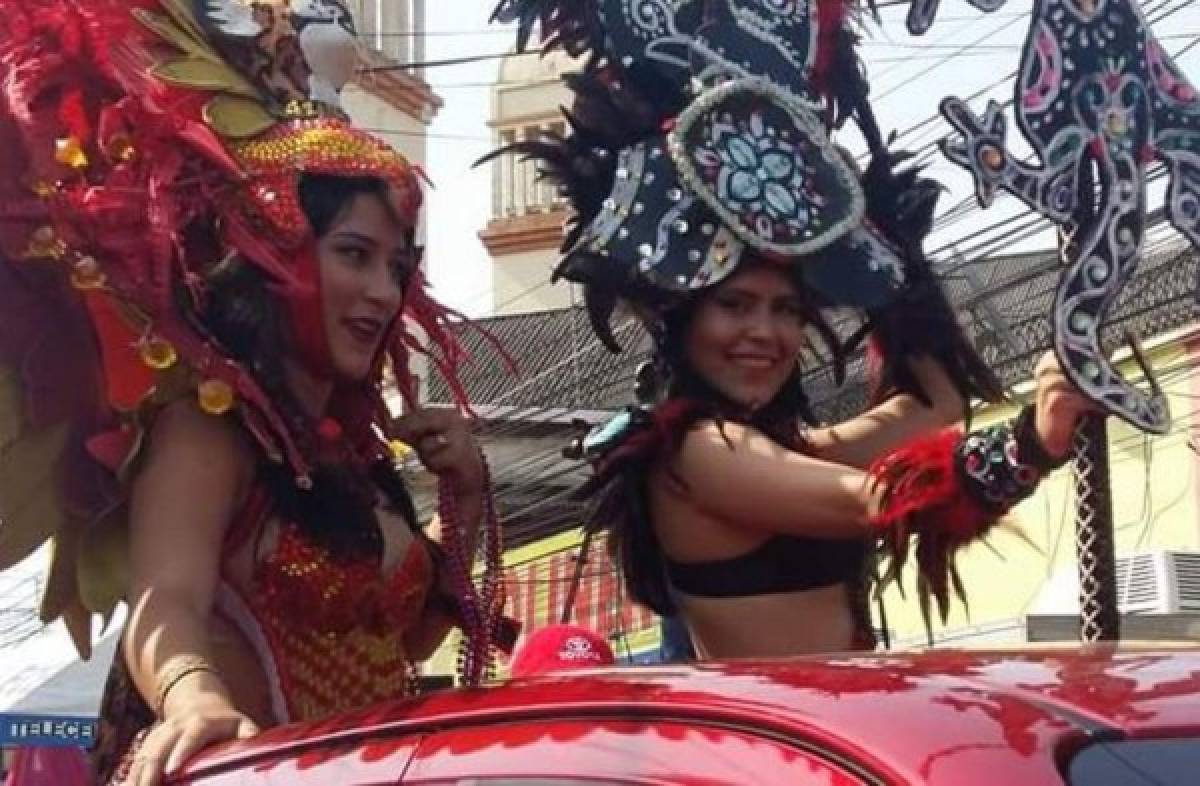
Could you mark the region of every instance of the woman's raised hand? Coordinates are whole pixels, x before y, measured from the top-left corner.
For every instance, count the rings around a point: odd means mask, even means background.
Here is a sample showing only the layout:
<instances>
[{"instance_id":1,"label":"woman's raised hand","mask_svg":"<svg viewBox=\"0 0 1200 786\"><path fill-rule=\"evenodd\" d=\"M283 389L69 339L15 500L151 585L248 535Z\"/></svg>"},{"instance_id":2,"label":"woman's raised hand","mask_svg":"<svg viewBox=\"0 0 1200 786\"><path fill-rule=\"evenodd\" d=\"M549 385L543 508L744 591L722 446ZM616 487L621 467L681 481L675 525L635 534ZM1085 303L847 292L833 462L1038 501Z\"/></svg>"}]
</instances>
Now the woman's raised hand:
<instances>
[{"instance_id":1,"label":"woman's raised hand","mask_svg":"<svg viewBox=\"0 0 1200 786\"><path fill-rule=\"evenodd\" d=\"M1081 418L1101 411L1094 403L1082 395L1066 376L1053 352L1048 351L1040 359L1034 371L1036 416L1035 427L1043 447L1052 459L1063 459L1070 450L1074 432Z\"/></svg>"},{"instance_id":2,"label":"woman's raised hand","mask_svg":"<svg viewBox=\"0 0 1200 786\"><path fill-rule=\"evenodd\" d=\"M482 491L484 470L482 455L465 418L457 410L446 408L418 408L400 417L396 423L396 437L413 447L422 463L430 472L451 481L457 493L461 495L477 494Z\"/></svg>"}]
</instances>

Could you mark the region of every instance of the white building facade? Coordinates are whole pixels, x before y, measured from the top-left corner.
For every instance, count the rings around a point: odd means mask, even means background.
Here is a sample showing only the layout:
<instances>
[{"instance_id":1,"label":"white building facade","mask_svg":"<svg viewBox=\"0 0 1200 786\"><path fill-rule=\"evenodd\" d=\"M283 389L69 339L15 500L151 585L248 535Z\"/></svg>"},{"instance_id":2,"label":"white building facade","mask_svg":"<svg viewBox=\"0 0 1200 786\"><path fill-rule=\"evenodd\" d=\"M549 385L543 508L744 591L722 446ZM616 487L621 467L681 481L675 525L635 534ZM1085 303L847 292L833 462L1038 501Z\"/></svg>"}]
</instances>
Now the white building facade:
<instances>
[{"instance_id":1,"label":"white building facade","mask_svg":"<svg viewBox=\"0 0 1200 786\"><path fill-rule=\"evenodd\" d=\"M493 314L499 316L563 308L572 305L573 287L564 281L552 286L549 281L562 239L562 227L569 214L565 204L552 185L538 181L536 164L505 155L492 163L492 210L488 226L479 234L493 261ZM513 55L503 60L492 92L490 124L497 147L533 138L544 132L564 133L565 123L561 109L571 103L571 94L561 82L561 76L578 66L561 51L540 58L537 54Z\"/></svg>"},{"instance_id":2,"label":"white building facade","mask_svg":"<svg viewBox=\"0 0 1200 786\"><path fill-rule=\"evenodd\" d=\"M356 124L384 138L414 164L424 167L427 160L427 138L428 128L442 103L423 79L423 69L417 65L425 61L425 0L346 0L354 16L364 50L364 68L352 83L346 86L342 93L343 106Z\"/></svg>"}]
</instances>

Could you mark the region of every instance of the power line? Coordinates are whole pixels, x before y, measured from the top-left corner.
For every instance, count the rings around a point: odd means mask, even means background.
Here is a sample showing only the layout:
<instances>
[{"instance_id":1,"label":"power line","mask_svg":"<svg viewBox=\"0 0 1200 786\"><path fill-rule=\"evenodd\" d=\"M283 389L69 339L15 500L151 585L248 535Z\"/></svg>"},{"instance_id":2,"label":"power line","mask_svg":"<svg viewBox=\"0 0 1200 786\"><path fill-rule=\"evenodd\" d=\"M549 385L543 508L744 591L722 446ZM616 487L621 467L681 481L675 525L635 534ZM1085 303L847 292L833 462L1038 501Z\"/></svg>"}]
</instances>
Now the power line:
<instances>
[{"instance_id":1,"label":"power line","mask_svg":"<svg viewBox=\"0 0 1200 786\"><path fill-rule=\"evenodd\" d=\"M508 36L514 36L513 30L499 26L489 28L445 31L386 31L366 32L360 31L356 36L361 39L368 40L379 38L422 39L431 38L456 37L465 37L485 35Z\"/></svg>"},{"instance_id":2,"label":"power line","mask_svg":"<svg viewBox=\"0 0 1200 786\"><path fill-rule=\"evenodd\" d=\"M1153 9L1147 8L1143 14L1148 20L1148 24L1155 24L1162 21L1188 6L1191 0L1185 0L1178 6L1168 9L1152 19L1150 17L1169 5L1170 0L1161 0ZM976 100L996 88L1010 84L1017 73L1015 69L1006 73L998 79L972 93L963 100L969 102ZM903 139L921 129L942 121L940 112L935 111L925 119L897 134L897 140ZM1007 108L1013 103L1010 97L1001 103L1002 108ZM895 89L904 85L913 84L915 77L911 77ZM925 147L936 148L936 140ZM928 69L923 73L927 73L933 69ZM1029 14L1022 14L1026 19ZM986 37L976 40L986 40Z\"/></svg>"},{"instance_id":3,"label":"power line","mask_svg":"<svg viewBox=\"0 0 1200 786\"><path fill-rule=\"evenodd\" d=\"M542 466L534 466L542 456L537 456L533 461L527 462L530 466L530 474L518 473L518 477L514 478L510 482L518 483L536 480L544 484L549 481L567 475L579 468L575 465L568 466L551 475L544 475ZM508 513L506 518L527 517L531 514L547 508L570 497L572 491L568 489L541 500L535 503ZM1164 383L1175 374L1176 370L1181 367L1193 368L1196 361L1188 361L1173 368L1161 370L1159 376ZM553 523L563 523L578 520L574 510L570 510L552 519ZM1140 434L1130 438L1114 441L1114 446L1123 447L1125 443L1144 439ZM549 463L561 463L556 450L547 452L551 457ZM1189 427L1173 429L1172 434L1179 435L1188 433ZM544 520L539 523L539 528L549 526L550 522ZM500 494L501 499L510 495Z\"/></svg>"},{"instance_id":4,"label":"power line","mask_svg":"<svg viewBox=\"0 0 1200 786\"><path fill-rule=\"evenodd\" d=\"M918 51L943 50L959 50L962 45L951 45L897 42L885 41L863 40L857 44L861 47L886 47L890 49L910 49ZM972 50L982 50L990 52L1011 52L1024 50L1025 44L982 44L971 46ZM1155 37L1159 40L1174 40L1194 37L1197 32L1182 32ZM992 14L987 17L994 19L996 15ZM1028 16L1025 12L1019 16ZM873 58L871 62L880 62Z\"/></svg>"},{"instance_id":5,"label":"power line","mask_svg":"<svg viewBox=\"0 0 1200 786\"><path fill-rule=\"evenodd\" d=\"M541 56L550 50L543 48L528 48L521 52L507 51L434 60L417 61L371 66L358 69L363 73L423 69L459 65L525 56ZM1008 18L1007 22L976 40L964 45L953 47L951 53L938 60L946 60L963 55L974 56L970 54L984 45L983 41L1010 27L1026 15L1022 14L1001 15L993 14L992 18ZM380 33L361 33L360 37L366 39L377 37L425 38L432 35L451 36L459 33L384 32ZM883 42L863 42L873 44L926 49L931 47L918 44L887 44ZM907 4L908 0L890 0L877 5L881 7ZM1010 51L1021 47L1014 45L993 45L994 49ZM902 84L884 93L880 98L886 97L911 81L907 80ZM939 63L913 77L919 77L936 68ZM460 34L491 33L482 30ZM897 58L894 62L902 62L913 58ZM976 17L957 17L972 19Z\"/></svg>"},{"instance_id":6,"label":"power line","mask_svg":"<svg viewBox=\"0 0 1200 786\"><path fill-rule=\"evenodd\" d=\"M395 63L376 66L363 67L358 69L358 73L372 73L402 70L413 70L460 65L526 56L541 56L545 50L541 49L531 49L520 53L506 52L473 55L436 60L418 61L406 63Z\"/></svg>"},{"instance_id":7,"label":"power line","mask_svg":"<svg viewBox=\"0 0 1200 786\"><path fill-rule=\"evenodd\" d=\"M557 454L557 450L552 450L543 455L531 456L529 460L525 463L530 471L528 475L524 472L514 472L515 480L538 475L545 465L561 464L561 460ZM487 436L496 437L515 432L519 427L510 426L506 428L494 429L487 432ZM1155 253L1156 246L1165 246L1173 237L1165 241L1158 241L1147 245L1146 254ZM620 377L614 384L625 384L631 381L632 375ZM586 349L581 349L573 352L571 358L578 358ZM1017 281L1009 281L1003 286L1007 289L1017 285ZM570 473L573 468L569 467L556 474L562 476ZM563 494L558 496L545 502L552 502L563 498ZM529 407L526 412L536 412L541 408ZM526 384L532 384L538 381L536 377L530 380ZM1039 268L1038 273L1044 272L1044 268ZM530 510L521 510L522 515ZM552 478L542 478L543 482Z\"/></svg>"},{"instance_id":8,"label":"power line","mask_svg":"<svg viewBox=\"0 0 1200 786\"><path fill-rule=\"evenodd\" d=\"M371 39L376 37L395 38L411 38L415 39L485 35L510 36L515 35L513 26L494 24L487 27L453 30L399 31L395 30L381 31L359 31L357 37L365 39ZM937 22L968 21L981 19L983 12L974 14L939 16ZM1004 18L1014 16L1027 16L1027 12L996 12L986 15L992 18Z\"/></svg>"},{"instance_id":9,"label":"power line","mask_svg":"<svg viewBox=\"0 0 1200 786\"><path fill-rule=\"evenodd\" d=\"M963 219L977 208L969 198L942 215L939 219L940 228L945 229ZM1026 212L1024 229L1029 236L1043 229L1034 225L1040 220L1034 216L1032 220L1028 218L1030 214ZM986 244L980 244L985 247L989 246L997 247L1011 241L1014 237L1010 234L1003 238L995 238ZM1001 228L1006 224L1022 218L1018 215L995 223L984 231L994 231ZM516 300L549 285L547 281L529 288L510 300ZM1178 10L1178 7L1159 17L1161 19ZM1013 18L1021 18L1025 14L1015 14Z\"/></svg>"},{"instance_id":10,"label":"power line","mask_svg":"<svg viewBox=\"0 0 1200 786\"><path fill-rule=\"evenodd\" d=\"M362 130L372 133L383 135L405 136L421 138L440 139L459 141L470 141L494 144L494 140L486 136L445 132L419 131L407 129L360 126Z\"/></svg>"}]
</instances>

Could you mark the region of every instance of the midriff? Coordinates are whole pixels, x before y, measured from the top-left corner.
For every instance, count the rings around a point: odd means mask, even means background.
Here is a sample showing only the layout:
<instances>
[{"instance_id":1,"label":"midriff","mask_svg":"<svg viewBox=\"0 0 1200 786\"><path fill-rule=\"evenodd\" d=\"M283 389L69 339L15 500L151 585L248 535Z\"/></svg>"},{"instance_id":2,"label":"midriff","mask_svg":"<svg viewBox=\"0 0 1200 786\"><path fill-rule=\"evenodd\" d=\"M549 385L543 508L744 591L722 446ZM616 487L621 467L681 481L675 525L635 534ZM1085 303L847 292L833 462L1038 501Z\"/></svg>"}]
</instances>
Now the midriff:
<instances>
[{"instance_id":1,"label":"midriff","mask_svg":"<svg viewBox=\"0 0 1200 786\"><path fill-rule=\"evenodd\" d=\"M846 585L835 585L812 590L730 598L695 597L679 593L677 600L689 625L698 656L704 659L721 659L737 657L773 657L854 650L855 625Z\"/></svg>"}]
</instances>

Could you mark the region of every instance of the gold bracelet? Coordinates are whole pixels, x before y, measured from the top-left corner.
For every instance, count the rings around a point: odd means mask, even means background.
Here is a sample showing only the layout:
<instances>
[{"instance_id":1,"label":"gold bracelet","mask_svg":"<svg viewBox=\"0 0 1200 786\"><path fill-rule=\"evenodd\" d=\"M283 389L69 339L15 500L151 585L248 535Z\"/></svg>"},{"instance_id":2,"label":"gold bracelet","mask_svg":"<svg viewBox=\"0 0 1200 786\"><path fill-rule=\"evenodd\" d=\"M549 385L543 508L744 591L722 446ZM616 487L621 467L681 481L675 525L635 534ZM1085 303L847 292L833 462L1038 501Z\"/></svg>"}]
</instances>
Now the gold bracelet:
<instances>
[{"instance_id":1,"label":"gold bracelet","mask_svg":"<svg viewBox=\"0 0 1200 786\"><path fill-rule=\"evenodd\" d=\"M189 655L172 658L161 670L156 680L157 688L155 707L156 713L161 720L165 714L165 702L170 691L185 678L195 673L202 672L209 673L220 679L220 672L205 658L198 655Z\"/></svg>"}]
</instances>

